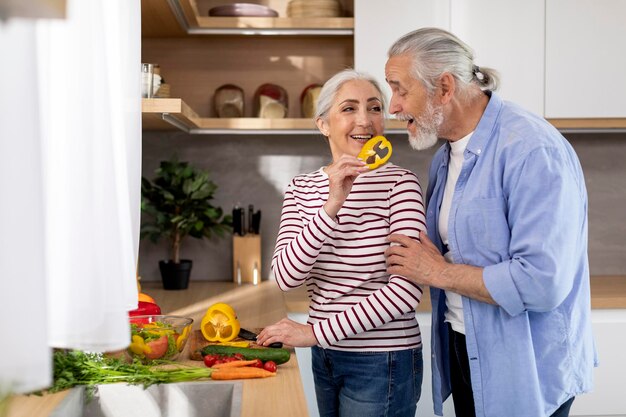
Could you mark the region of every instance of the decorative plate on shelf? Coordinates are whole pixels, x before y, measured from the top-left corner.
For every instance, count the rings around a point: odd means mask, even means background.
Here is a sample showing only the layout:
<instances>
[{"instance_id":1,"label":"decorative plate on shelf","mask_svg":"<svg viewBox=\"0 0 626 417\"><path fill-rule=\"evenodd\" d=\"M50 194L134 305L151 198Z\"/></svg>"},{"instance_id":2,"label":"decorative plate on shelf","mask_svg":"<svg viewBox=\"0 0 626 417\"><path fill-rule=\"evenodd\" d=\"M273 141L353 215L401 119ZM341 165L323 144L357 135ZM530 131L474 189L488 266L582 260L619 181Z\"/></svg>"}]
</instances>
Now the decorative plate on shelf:
<instances>
[{"instance_id":1,"label":"decorative plate on shelf","mask_svg":"<svg viewBox=\"0 0 626 417\"><path fill-rule=\"evenodd\" d=\"M233 4L217 6L212 8L208 11L209 16L218 17L278 17L278 13L274 10L266 6L249 3L235 3Z\"/></svg>"}]
</instances>

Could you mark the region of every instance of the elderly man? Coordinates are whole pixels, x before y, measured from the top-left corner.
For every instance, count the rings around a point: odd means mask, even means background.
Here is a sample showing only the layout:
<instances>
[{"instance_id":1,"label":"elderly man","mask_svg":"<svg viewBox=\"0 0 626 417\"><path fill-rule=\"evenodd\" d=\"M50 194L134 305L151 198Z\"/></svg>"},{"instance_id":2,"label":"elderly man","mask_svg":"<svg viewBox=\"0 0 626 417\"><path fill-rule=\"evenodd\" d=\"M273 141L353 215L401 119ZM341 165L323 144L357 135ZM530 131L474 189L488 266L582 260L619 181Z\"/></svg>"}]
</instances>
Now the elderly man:
<instances>
[{"instance_id":1,"label":"elderly man","mask_svg":"<svg viewBox=\"0 0 626 417\"><path fill-rule=\"evenodd\" d=\"M593 368L597 362L590 321L590 289L587 250L587 196L582 170L576 154L562 135L542 118L500 98L495 92L498 80L495 71L474 65L472 50L454 35L440 29L424 28L405 35L390 48L385 75L392 90L390 112L406 122L411 146L417 150L433 146L439 138L446 140L434 156L429 173L427 218L428 238L422 236L421 243L401 235L390 235L389 240L398 244L386 250L388 273L402 275L431 288L433 397L436 413L442 415L442 402L452 393L456 416L515 417L567 416L575 396L591 390Z\"/></svg>"}]
</instances>

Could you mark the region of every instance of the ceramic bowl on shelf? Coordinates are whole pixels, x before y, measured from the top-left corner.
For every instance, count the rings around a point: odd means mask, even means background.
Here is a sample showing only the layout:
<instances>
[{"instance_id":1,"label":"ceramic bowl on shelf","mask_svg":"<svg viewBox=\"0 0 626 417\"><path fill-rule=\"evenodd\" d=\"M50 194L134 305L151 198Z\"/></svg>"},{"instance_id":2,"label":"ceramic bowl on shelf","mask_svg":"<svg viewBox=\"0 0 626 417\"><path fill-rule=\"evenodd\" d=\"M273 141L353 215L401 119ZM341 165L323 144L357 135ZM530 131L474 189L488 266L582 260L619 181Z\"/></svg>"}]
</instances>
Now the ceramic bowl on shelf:
<instances>
[{"instance_id":1,"label":"ceramic bowl on shelf","mask_svg":"<svg viewBox=\"0 0 626 417\"><path fill-rule=\"evenodd\" d=\"M183 350L191 332L191 327L193 319L186 317L171 315L143 315L130 317L129 318L131 329L131 343L128 348L128 352L132 357L137 358L145 362L150 362L156 360L175 360Z\"/></svg>"},{"instance_id":2,"label":"ceramic bowl on shelf","mask_svg":"<svg viewBox=\"0 0 626 417\"><path fill-rule=\"evenodd\" d=\"M214 7L209 10L208 15L214 17L278 17L278 13L274 10L266 6L249 3L233 3L235 4L223 5Z\"/></svg>"}]
</instances>

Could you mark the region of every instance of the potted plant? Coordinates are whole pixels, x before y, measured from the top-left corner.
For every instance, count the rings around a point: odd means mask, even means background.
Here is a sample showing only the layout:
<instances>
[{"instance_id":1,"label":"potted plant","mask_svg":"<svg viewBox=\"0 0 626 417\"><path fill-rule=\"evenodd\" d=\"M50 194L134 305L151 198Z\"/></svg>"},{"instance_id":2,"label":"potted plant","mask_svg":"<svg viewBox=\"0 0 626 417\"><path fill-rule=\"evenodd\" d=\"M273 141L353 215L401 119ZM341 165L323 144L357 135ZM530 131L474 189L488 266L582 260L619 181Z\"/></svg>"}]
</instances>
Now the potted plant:
<instances>
[{"instance_id":1,"label":"potted plant","mask_svg":"<svg viewBox=\"0 0 626 417\"><path fill-rule=\"evenodd\" d=\"M171 255L169 260L159 262L164 289L186 289L188 284L193 261L180 258L180 249L184 238L188 235L197 239L217 237L222 237L225 232L230 230L232 225L232 216L224 214L221 208L210 203L218 186L210 180L208 172L194 168L187 162L180 162L175 158L169 161L162 161L159 168L155 171L156 177L151 181L142 176L142 212L146 214L142 219L141 238L147 237L155 243L162 238L169 239Z\"/></svg>"}]
</instances>

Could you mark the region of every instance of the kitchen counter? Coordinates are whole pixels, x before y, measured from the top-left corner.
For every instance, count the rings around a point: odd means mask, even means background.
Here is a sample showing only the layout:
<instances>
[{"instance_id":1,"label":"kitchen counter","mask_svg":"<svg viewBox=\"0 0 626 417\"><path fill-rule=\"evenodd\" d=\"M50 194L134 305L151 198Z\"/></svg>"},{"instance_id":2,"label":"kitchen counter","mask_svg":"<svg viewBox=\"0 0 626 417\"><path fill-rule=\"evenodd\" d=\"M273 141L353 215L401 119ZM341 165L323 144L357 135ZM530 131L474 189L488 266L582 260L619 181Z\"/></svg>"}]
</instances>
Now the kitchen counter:
<instances>
[{"instance_id":1,"label":"kitchen counter","mask_svg":"<svg viewBox=\"0 0 626 417\"><path fill-rule=\"evenodd\" d=\"M198 329L201 320L208 307L215 302L224 302L233 306L243 327L250 329L258 328L276 322L287 315L282 293L273 282L266 281L257 286L245 285L239 287L231 283L193 281L188 290L174 291L164 291L159 283L145 283L142 290L153 297L161 307L164 314L184 315L194 319L193 329ZM292 353L290 361L280 366L275 377L262 379L242 380L243 386L241 410L241 417L279 417L308 416L296 355ZM12 398L7 417L47 417L69 392L66 391L41 397L20 395ZM204 366L201 361L182 360L182 362L199 366ZM188 343L181 357L188 358Z\"/></svg>"},{"instance_id":2,"label":"kitchen counter","mask_svg":"<svg viewBox=\"0 0 626 417\"><path fill-rule=\"evenodd\" d=\"M231 304L235 308L243 328L258 328L272 323L286 316L288 312L297 313L308 313L308 301L304 287L283 294L273 282L264 281L258 286L247 285L239 286L229 282L192 281L188 290L176 291L166 291L162 289L160 282L143 283L143 291L154 297L161 307L164 313L188 316L194 318L194 329L198 328L200 321L209 305L219 301ZM279 367L278 375L273 378L243 381L242 417L308 416L296 355L292 354L291 361ZM596 276L591 279L592 309L626 309L626 276ZM12 399L7 417L40 416L48 416L68 392L62 392L41 397L33 396L17 396ZM422 302L418 308L418 312L430 312L430 300L426 290ZM201 365L201 362L185 360L186 363ZM188 346L182 357L188 357Z\"/></svg>"},{"instance_id":3,"label":"kitchen counter","mask_svg":"<svg viewBox=\"0 0 626 417\"><path fill-rule=\"evenodd\" d=\"M626 309L626 276L594 276L591 280L591 301L592 309ZM306 293L306 288L300 287L283 294L288 312L301 313L308 313L308 299ZM431 312L430 291L424 291L420 305L417 308L417 312Z\"/></svg>"}]
</instances>

